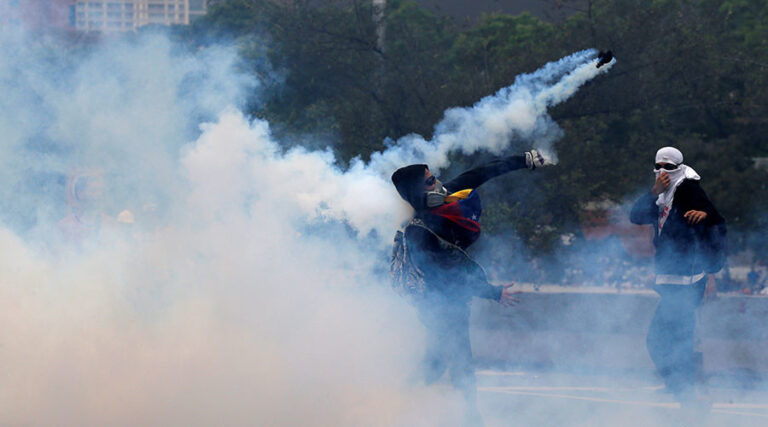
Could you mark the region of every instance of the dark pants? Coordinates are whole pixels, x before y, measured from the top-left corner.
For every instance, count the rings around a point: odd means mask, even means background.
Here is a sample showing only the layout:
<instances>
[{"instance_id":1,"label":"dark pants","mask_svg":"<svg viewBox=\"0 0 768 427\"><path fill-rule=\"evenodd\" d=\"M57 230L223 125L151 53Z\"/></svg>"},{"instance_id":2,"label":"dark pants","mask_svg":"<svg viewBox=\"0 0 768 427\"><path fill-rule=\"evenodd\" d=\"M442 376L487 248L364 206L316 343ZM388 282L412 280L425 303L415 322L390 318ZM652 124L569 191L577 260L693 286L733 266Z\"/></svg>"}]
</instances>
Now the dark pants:
<instances>
[{"instance_id":1,"label":"dark pants","mask_svg":"<svg viewBox=\"0 0 768 427\"><path fill-rule=\"evenodd\" d=\"M705 287L705 279L691 285L658 285L654 288L661 297L647 334L647 348L659 374L663 378L668 389L674 393L683 393L692 391L695 381L697 364L694 352L695 328L695 312L701 302Z\"/></svg>"},{"instance_id":2,"label":"dark pants","mask_svg":"<svg viewBox=\"0 0 768 427\"><path fill-rule=\"evenodd\" d=\"M474 405L476 398L476 382L469 333L469 319L470 311L467 304L445 304L435 301L435 304L426 304L419 309L419 316L426 329L427 340L426 345L426 354L423 361L423 371L426 384L430 384L440 379L447 369L453 386L462 392L469 403Z\"/></svg>"}]
</instances>

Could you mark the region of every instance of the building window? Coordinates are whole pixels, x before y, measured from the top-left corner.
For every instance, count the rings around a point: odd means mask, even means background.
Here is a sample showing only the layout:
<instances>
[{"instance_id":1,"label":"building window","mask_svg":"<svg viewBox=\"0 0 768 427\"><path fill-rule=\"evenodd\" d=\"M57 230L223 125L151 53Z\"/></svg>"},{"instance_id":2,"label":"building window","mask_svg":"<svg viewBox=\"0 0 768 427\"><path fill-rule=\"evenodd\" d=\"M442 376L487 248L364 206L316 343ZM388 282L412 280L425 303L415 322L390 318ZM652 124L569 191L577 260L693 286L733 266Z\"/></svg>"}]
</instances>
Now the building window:
<instances>
[{"instance_id":1,"label":"building window","mask_svg":"<svg viewBox=\"0 0 768 427\"><path fill-rule=\"evenodd\" d=\"M74 4L70 5L68 9L69 15L68 14L70 28L71 27L75 27L76 25L76 15L77 17L76 11L76 7Z\"/></svg>"},{"instance_id":2,"label":"building window","mask_svg":"<svg viewBox=\"0 0 768 427\"><path fill-rule=\"evenodd\" d=\"M204 0L190 0L189 3L189 7L190 11L204 11L205 7Z\"/></svg>"}]
</instances>

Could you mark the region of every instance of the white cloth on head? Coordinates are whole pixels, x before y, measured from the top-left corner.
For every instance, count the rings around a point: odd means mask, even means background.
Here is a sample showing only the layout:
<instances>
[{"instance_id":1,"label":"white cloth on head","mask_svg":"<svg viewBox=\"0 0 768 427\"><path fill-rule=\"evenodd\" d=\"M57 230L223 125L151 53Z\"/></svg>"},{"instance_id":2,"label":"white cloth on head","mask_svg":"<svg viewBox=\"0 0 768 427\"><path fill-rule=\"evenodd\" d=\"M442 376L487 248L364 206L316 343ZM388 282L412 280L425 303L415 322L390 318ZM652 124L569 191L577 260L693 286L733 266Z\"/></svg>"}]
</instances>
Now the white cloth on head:
<instances>
[{"instance_id":1,"label":"white cloth on head","mask_svg":"<svg viewBox=\"0 0 768 427\"><path fill-rule=\"evenodd\" d=\"M673 147L663 147L657 151L655 161L657 163L669 163L679 165L683 162L683 156L681 152L677 149Z\"/></svg>"},{"instance_id":2,"label":"white cloth on head","mask_svg":"<svg viewBox=\"0 0 768 427\"><path fill-rule=\"evenodd\" d=\"M701 179L697 172L692 168L682 163L683 159L682 153L674 147L665 147L657 151L656 158L656 163L668 163L678 165L676 169L672 170L658 169L654 170L657 177L662 171L667 173L670 178L670 183L666 190L657 197L656 204L659 208L659 233L660 233L671 209L677 187L686 179L697 180Z\"/></svg>"}]
</instances>

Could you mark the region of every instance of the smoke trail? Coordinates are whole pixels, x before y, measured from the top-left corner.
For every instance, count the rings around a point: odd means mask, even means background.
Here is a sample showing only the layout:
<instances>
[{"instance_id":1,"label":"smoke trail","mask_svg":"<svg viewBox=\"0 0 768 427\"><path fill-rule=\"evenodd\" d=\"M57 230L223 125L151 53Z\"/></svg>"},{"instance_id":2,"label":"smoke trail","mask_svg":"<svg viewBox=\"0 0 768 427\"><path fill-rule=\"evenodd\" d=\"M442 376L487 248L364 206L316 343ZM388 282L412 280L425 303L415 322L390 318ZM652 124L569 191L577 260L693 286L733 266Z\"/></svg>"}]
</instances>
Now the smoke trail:
<instances>
[{"instance_id":1,"label":"smoke trail","mask_svg":"<svg viewBox=\"0 0 768 427\"><path fill-rule=\"evenodd\" d=\"M597 68L596 50L585 50L547 64L533 73L518 76L513 85L503 88L493 95L482 99L472 107L451 109L446 112L442 121L437 124L433 139L428 141L417 135L406 136L382 153L372 156L371 167L383 174L404 164L424 162L435 168L445 167L448 163L447 154L456 150L468 155L484 149L496 154L513 144L530 143L556 159L552 144L561 135L561 131L547 114L547 109L564 101L574 94L582 85L600 74L608 71L615 64L615 59L601 68Z\"/></svg>"},{"instance_id":2,"label":"smoke trail","mask_svg":"<svg viewBox=\"0 0 768 427\"><path fill-rule=\"evenodd\" d=\"M5 135L0 150L1 206L0 251L11 255L0 260L0 407L0 423L97 425L194 424L447 425L458 418L453 393L436 387L425 391L409 384L408 377L422 346L413 310L390 293L381 276L380 250L405 211L387 180L393 166L424 160L437 167L445 166L448 151L502 150L513 137L548 142L558 134L545 109L563 100L595 74L592 50L575 54L519 79L514 85L470 108L448 110L432 141L410 135L366 163L356 160L346 172L337 168L332 154L298 148L283 152L264 121L247 119L237 109L257 82L236 72L237 56L233 49L213 48L189 54L157 35L130 42L109 41L76 58L19 34L0 34L0 50L8 60L0 63L0 134ZM77 242L62 233L62 227L78 227ZM42 242L47 249L41 252L29 241ZM67 175L72 186L58 182Z\"/></svg>"},{"instance_id":3,"label":"smoke trail","mask_svg":"<svg viewBox=\"0 0 768 427\"><path fill-rule=\"evenodd\" d=\"M364 235L374 230L381 236L388 236L407 214L399 200L394 195L387 177L398 167L413 163L426 163L435 169L448 166L448 154L454 150L469 154L482 150L499 153L513 143L530 142L556 160L551 144L561 135L561 130L547 114L547 108L566 100L583 84L612 67L616 59L598 69L595 50L585 50L546 65L536 72L519 76L514 84L480 101L472 107L449 109L441 122L437 124L433 139L428 141L418 135L409 135L392 144L383 152L373 154L368 165L359 160L353 161L348 171L342 172L331 166L333 159L330 153L318 154L298 149L276 159L281 167L273 172L296 184L295 196L300 208L304 210L310 220L318 218L344 220ZM233 118L227 116L226 121L231 126ZM263 124L254 123L253 127L263 127ZM273 151L267 142L266 151Z\"/></svg>"},{"instance_id":4,"label":"smoke trail","mask_svg":"<svg viewBox=\"0 0 768 427\"><path fill-rule=\"evenodd\" d=\"M312 152L299 148L279 156L277 144L270 140L267 124L259 120L250 123L236 111L227 112L214 124L206 125L202 139L238 141L248 147L247 151L255 154L253 161L258 163L249 174L249 183L296 210L304 213L304 221L327 220L344 221L365 237L374 230L381 239L379 243L386 246L390 232L409 214L394 192L388 179L392 171L405 164L425 162L435 169L448 166L448 154L454 150L469 154L482 150L498 153L513 143L528 142L554 156L551 145L562 132L547 114L547 108L565 100L586 82L609 69L616 60L598 69L595 50L585 50L548 64L534 73L519 76L514 84L480 101L472 108L456 108L447 111L443 120L437 125L434 139L428 141L417 135L409 135L392 144L384 152L372 154L369 164L356 159L346 172L334 167L335 160L330 152ZM281 194L274 194L275 189L291 188ZM236 128L232 135L218 135Z\"/></svg>"}]
</instances>

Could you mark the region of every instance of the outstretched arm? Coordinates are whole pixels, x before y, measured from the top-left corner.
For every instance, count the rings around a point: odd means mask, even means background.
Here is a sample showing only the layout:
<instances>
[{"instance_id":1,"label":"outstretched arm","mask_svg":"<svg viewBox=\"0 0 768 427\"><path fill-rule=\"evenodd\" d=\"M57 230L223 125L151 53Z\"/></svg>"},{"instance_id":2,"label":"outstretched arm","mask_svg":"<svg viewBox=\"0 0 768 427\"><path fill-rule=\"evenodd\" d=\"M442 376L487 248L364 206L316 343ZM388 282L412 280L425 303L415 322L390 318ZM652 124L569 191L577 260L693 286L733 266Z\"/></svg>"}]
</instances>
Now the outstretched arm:
<instances>
[{"instance_id":1,"label":"outstretched arm","mask_svg":"<svg viewBox=\"0 0 768 427\"><path fill-rule=\"evenodd\" d=\"M526 159L524 155L517 155L494 160L469 170L444 184L449 192L453 192L465 189L475 189L490 179L514 170L521 169L526 167Z\"/></svg>"}]
</instances>

